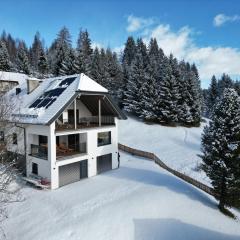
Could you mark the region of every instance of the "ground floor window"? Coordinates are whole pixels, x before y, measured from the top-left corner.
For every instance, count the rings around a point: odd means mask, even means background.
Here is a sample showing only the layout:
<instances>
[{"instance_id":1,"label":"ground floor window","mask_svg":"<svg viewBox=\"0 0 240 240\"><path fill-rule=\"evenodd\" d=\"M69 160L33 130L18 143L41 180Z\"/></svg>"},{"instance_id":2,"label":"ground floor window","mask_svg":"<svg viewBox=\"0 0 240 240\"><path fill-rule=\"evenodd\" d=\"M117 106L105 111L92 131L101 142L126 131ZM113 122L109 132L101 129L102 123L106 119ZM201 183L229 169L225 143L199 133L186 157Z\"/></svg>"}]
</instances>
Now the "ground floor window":
<instances>
[{"instance_id":1,"label":"ground floor window","mask_svg":"<svg viewBox=\"0 0 240 240\"><path fill-rule=\"evenodd\" d=\"M38 164L34 163L32 163L32 173L38 175Z\"/></svg>"},{"instance_id":2,"label":"ground floor window","mask_svg":"<svg viewBox=\"0 0 240 240\"><path fill-rule=\"evenodd\" d=\"M106 145L111 144L111 131L107 131L109 132L99 132L98 135L98 146L102 146Z\"/></svg>"}]
</instances>

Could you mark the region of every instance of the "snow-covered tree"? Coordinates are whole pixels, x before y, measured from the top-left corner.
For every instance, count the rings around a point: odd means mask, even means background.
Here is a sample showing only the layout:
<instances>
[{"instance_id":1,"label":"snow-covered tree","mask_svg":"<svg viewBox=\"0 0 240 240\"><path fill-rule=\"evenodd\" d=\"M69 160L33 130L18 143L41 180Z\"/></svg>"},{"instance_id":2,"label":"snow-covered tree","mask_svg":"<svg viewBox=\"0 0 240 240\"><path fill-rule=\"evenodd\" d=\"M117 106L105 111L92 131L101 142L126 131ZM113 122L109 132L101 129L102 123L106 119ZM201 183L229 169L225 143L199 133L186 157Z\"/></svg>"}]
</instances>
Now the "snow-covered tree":
<instances>
[{"instance_id":1,"label":"snow-covered tree","mask_svg":"<svg viewBox=\"0 0 240 240\"><path fill-rule=\"evenodd\" d=\"M29 51L30 59L30 63L33 70L34 71L38 71L38 64L40 56L44 50L43 44L40 38L40 34L41 33L37 32L34 37L34 40L32 45Z\"/></svg>"},{"instance_id":2,"label":"snow-covered tree","mask_svg":"<svg viewBox=\"0 0 240 240\"><path fill-rule=\"evenodd\" d=\"M49 54L51 58L50 65L51 63L52 73L56 76L61 75L62 68L64 68L64 62L66 62L69 57L70 52L71 48L71 37L69 31L66 27L63 27L58 34L56 39L52 45L50 49Z\"/></svg>"},{"instance_id":3,"label":"snow-covered tree","mask_svg":"<svg viewBox=\"0 0 240 240\"><path fill-rule=\"evenodd\" d=\"M76 62L76 54L74 50L75 49L70 48L68 53L62 63L60 71L60 75L70 75L78 73L78 70Z\"/></svg>"},{"instance_id":4,"label":"snow-covered tree","mask_svg":"<svg viewBox=\"0 0 240 240\"><path fill-rule=\"evenodd\" d=\"M159 108L158 121L164 123L169 124L176 123L178 120L178 112L179 86L176 77L173 72L173 68L176 63L172 55L170 55L170 58L165 57L163 61L163 65L161 73L161 79L159 83L159 92L160 104Z\"/></svg>"},{"instance_id":5,"label":"snow-covered tree","mask_svg":"<svg viewBox=\"0 0 240 240\"><path fill-rule=\"evenodd\" d=\"M37 66L38 71L40 74L40 75L44 76L48 71L48 63L46 55L43 49L41 49L39 54L38 63L38 68Z\"/></svg>"},{"instance_id":6,"label":"snow-covered tree","mask_svg":"<svg viewBox=\"0 0 240 240\"><path fill-rule=\"evenodd\" d=\"M30 74L30 67L27 49L26 44L22 41L20 41L18 46L17 53L17 58L16 62L18 71L26 74Z\"/></svg>"},{"instance_id":7,"label":"snow-covered tree","mask_svg":"<svg viewBox=\"0 0 240 240\"><path fill-rule=\"evenodd\" d=\"M121 60L122 66L123 76L122 85L120 89L119 96L121 100L120 104L122 106L125 99L126 99L126 95L125 94L127 91L127 86L130 74L130 67L135 57L136 51L136 44L134 38L130 36L127 40L125 44L124 51L123 49L122 62Z\"/></svg>"},{"instance_id":8,"label":"snow-covered tree","mask_svg":"<svg viewBox=\"0 0 240 240\"><path fill-rule=\"evenodd\" d=\"M90 75L91 73L91 60L93 50L91 46L91 40L89 37L88 31L87 30L83 31L81 30L79 34L79 37L77 43L77 56L76 65L78 69L78 72L81 73L81 72L87 74L85 75Z\"/></svg>"},{"instance_id":9,"label":"snow-covered tree","mask_svg":"<svg viewBox=\"0 0 240 240\"><path fill-rule=\"evenodd\" d=\"M211 81L208 91L207 105L208 109L208 116L211 116L213 111L213 108L217 101L219 96L218 93L218 85L217 80L215 76L216 75L213 75Z\"/></svg>"},{"instance_id":10,"label":"snow-covered tree","mask_svg":"<svg viewBox=\"0 0 240 240\"><path fill-rule=\"evenodd\" d=\"M230 76L224 73L223 74L219 80L218 81L218 96L220 97L222 96L225 89L228 88L234 88L234 84L232 78L231 80Z\"/></svg>"},{"instance_id":11,"label":"snow-covered tree","mask_svg":"<svg viewBox=\"0 0 240 240\"><path fill-rule=\"evenodd\" d=\"M9 71L11 67L11 65L9 55L5 44L1 39L0 44L0 70L3 71Z\"/></svg>"},{"instance_id":12,"label":"snow-covered tree","mask_svg":"<svg viewBox=\"0 0 240 240\"><path fill-rule=\"evenodd\" d=\"M202 137L203 164L203 168L209 178L210 178L215 191L219 196L219 208L223 211L225 206L231 206L240 207L240 129L240 98L234 89L226 89L221 100L215 105L212 117L212 121L210 121L209 126L206 126Z\"/></svg>"},{"instance_id":13,"label":"snow-covered tree","mask_svg":"<svg viewBox=\"0 0 240 240\"><path fill-rule=\"evenodd\" d=\"M143 42L142 39L138 39L136 51L134 60L132 61L131 66L129 70L129 77L127 85L127 89L125 94L126 98L124 103L126 111L131 112L137 115L141 115L142 111L142 104L141 106L143 94L142 89L143 84L147 81L149 77L149 73L147 72L147 68L148 64L146 60L147 58L147 50L146 46Z\"/></svg>"}]
</instances>

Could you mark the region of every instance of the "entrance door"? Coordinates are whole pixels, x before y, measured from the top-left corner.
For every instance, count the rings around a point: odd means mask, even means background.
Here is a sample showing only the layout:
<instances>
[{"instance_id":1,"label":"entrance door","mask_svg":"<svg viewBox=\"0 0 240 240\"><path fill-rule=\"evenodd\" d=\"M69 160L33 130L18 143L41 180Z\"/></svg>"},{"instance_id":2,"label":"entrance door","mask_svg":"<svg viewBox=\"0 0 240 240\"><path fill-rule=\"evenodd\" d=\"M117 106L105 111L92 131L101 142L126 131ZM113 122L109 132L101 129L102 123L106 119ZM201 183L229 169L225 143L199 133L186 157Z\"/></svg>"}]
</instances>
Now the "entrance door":
<instances>
[{"instance_id":1,"label":"entrance door","mask_svg":"<svg viewBox=\"0 0 240 240\"><path fill-rule=\"evenodd\" d=\"M80 179L87 178L88 176L88 160L84 160L80 161Z\"/></svg>"}]
</instances>

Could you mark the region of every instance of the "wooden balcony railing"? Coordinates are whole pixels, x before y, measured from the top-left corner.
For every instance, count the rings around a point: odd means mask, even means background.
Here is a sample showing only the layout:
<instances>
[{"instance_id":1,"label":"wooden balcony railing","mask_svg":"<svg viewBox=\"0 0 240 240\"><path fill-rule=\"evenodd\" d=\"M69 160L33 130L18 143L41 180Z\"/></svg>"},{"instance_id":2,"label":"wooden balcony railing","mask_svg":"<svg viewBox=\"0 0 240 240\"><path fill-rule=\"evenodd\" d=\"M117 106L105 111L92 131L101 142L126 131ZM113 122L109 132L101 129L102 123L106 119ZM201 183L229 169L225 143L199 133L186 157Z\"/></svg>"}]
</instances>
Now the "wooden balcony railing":
<instances>
[{"instance_id":1,"label":"wooden balcony railing","mask_svg":"<svg viewBox=\"0 0 240 240\"><path fill-rule=\"evenodd\" d=\"M100 123L99 118L98 116L93 116L89 117L83 117L78 119L77 125L77 129L85 128L100 127ZM65 122L63 123L59 120L57 120L56 123L56 130L75 129L75 127L74 123ZM115 121L113 116L102 116L101 119L101 126L115 125Z\"/></svg>"}]
</instances>

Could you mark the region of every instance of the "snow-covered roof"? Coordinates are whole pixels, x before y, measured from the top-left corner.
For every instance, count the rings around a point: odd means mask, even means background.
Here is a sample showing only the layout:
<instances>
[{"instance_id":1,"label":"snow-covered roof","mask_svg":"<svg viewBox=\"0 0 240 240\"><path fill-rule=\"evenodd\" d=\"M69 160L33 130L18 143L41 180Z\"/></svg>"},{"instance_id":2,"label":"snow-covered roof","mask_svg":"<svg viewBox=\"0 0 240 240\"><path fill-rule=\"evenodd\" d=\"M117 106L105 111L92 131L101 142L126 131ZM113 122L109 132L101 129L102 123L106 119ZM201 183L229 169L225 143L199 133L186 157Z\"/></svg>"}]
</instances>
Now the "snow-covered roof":
<instances>
[{"instance_id":1,"label":"snow-covered roof","mask_svg":"<svg viewBox=\"0 0 240 240\"><path fill-rule=\"evenodd\" d=\"M26 74L12 72L8 72L0 71L0 80L9 81L18 82L19 84L20 85L24 83L28 77Z\"/></svg>"},{"instance_id":2,"label":"snow-covered roof","mask_svg":"<svg viewBox=\"0 0 240 240\"><path fill-rule=\"evenodd\" d=\"M32 92L28 94L27 91L27 83L26 81L20 84L21 91L17 96L15 88L14 88L6 94L6 97L9 98L17 104L14 107L14 112L10 121L23 123L40 124L49 124L54 117L58 115L60 111L67 107L77 96L81 92L92 94L90 93L99 93L104 95L108 93L108 90L97 83L84 74L83 73L79 74L45 79L44 79L40 85ZM119 112L119 109L116 110Z\"/></svg>"}]
</instances>

